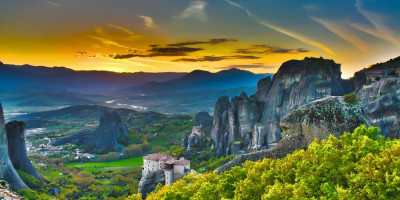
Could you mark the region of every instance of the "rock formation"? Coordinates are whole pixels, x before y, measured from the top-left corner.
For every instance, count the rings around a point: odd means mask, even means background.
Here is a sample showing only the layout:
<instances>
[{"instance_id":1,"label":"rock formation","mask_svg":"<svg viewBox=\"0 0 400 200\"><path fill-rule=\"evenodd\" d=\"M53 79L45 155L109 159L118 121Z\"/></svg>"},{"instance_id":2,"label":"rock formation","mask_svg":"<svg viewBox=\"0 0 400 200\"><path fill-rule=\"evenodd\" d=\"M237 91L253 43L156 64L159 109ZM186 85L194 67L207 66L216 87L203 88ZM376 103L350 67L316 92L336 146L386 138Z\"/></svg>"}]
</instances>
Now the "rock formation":
<instances>
[{"instance_id":1,"label":"rock formation","mask_svg":"<svg viewBox=\"0 0 400 200\"><path fill-rule=\"evenodd\" d=\"M238 152L237 149L252 151L262 150L274 147L281 140L281 130L279 124L282 118L292 111L301 106L308 103L325 97L342 95L347 91L342 87L346 83L341 78L340 64L337 64L333 61L320 58L307 58L303 60L292 60L284 63L275 75L272 80L268 77L259 81L256 94L249 97L244 92L238 97L234 97L230 102L228 97L222 97L217 101L214 112L213 127L211 133L211 138L215 143L216 151L219 156L228 155Z\"/></svg>"},{"instance_id":2,"label":"rock formation","mask_svg":"<svg viewBox=\"0 0 400 200\"><path fill-rule=\"evenodd\" d=\"M3 111L2 107L0 102L0 179L5 180L10 184L11 188L16 190L24 188L28 188L24 182L21 179L15 170L13 166L9 157L7 136L5 126Z\"/></svg>"},{"instance_id":3,"label":"rock formation","mask_svg":"<svg viewBox=\"0 0 400 200\"><path fill-rule=\"evenodd\" d=\"M374 82L368 85L364 85L357 93L357 95L364 107L367 116L371 121L373 126L376 126L380 128L380 133L386 137L399 138L399 132L400 108L400 78L385 78L378 81Z\"/></svg>"},{"instance_id":4,"label":"rock formation","mask_svg":"<svg viewBox=\"0 0 400 200\"><path fill-rule=\"evenodd\" d=\"M157 171L152 171L142 177L139 183L139 187L138 192L142 194L144 199L145 197L146 199L146 195L151 192L153 192L156 187L158 183L164 184L165 182L165 175L163 170L159 170Z\"/></svg>"},{"instance_id":5,"label":"rock formation","mask_svg":"<svg viewBox=\"0 0 400 200\"><path fill-rule=\"evenodd\" d=\"M6 181L0 180L0 199L3 200L21 200L25 199L21 196L12 191L8 188L8 183Z\"/></svg>"},{"instance_id":6,"label":"rock formation","mask_svg":"<svg viewBox=\"0 0 400 200\"><path fill-rule=\"evenodd\" d=\"M106 153L112 151L118 151L122 150L122 146L118 144L118 138L124 135L128 135L129 131L126 125L122 121L120 115L116 112L111 111L105 113L100 120L100 123L97 129L93 131L85 131L77 133L55 141L50 144L53 145L62 145L67 143L71 143L79 145L85 145L89 146L92 151L100 153Z\"/></svg>"},{"instance_id":7,"label":"rock formation","mask_svg":"<svg viewBox=\"0 0 400 200\"><path fill-rule=\"evenodd\" d=\"M37 179L43 182L43 179L42 179L29 159L27 152L26 145L25 130L26 126L24 122L20 121L12 121L6 124L6 129L8 141L8 148L9 156L13 165L15 169L23 171L31 175Z\"/></svg>"},{"instance_id":8,"label":"rock formation","mask_svg":"<svg viewBox=\"0 0 400 200\"><path fill-rule=\"evenodd\" d=\"M206 136L205 132L208 131L209 133L209 130L212 124L212 118L209 114L208 112L200 112L195 115L194 123L194 127L192 128L192 132L183 136L181 146L187 148L187 151L192 151L193 145L198 144L198 142Z\"/></svg>"},{"instance_id":9,"label":"rock formation","mask_svg":"<svg viewBox=\"0 0 400 200\"><path fill-rule=\"evenodd\" d=\"M316 138L320 139L328 139L329 135L331 134L337 137L341 135L345 132L352 132L357 127L363 124L370 125L370 123L366 118L361 105L352 106L345 103L344 102L342 97L328 97L302 106L289 114L283 118L280 124L283 131L282 134L282 138L276 147L269 149L237 156L230 162L222 166L217 169L220 173L224 171L228 170L234 166L240 165L248 160L255 161L265 158L282 158L298 149L306 149L311 142Z\"/></svg>"}]
</instances>

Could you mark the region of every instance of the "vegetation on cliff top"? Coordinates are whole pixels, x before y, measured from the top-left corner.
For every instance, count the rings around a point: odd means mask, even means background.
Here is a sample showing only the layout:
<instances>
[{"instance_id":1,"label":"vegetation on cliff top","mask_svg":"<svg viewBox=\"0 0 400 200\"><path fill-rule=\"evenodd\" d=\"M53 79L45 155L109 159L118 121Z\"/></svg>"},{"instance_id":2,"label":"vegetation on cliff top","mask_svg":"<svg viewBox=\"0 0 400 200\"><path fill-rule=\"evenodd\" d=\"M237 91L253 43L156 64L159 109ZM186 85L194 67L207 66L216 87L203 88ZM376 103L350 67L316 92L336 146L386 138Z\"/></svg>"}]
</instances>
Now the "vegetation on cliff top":
<instances>
[{"instance_id":1,"label":"vegetation on cliff top","mask_svg":"<svg viewBox=\"0 0 400 200\"><path fill-rule=\"evenodd\" d=\"M344 95L343 100L344 98L344 102L351 105L355 105L358 104L359 100L357 97L357 96L354 92L349 94Z\"/></svg>"},{"instance_id":2,"label":"vegetation on cliff top","mask_svg":"<svg viewBox=\"0 0 400 200\"><path fill-rule=\"evenodd\" d=\"M158 187L155 192L148 195L148 199L228 199L400 199L400 140L390 140L378 135L378 128L361 126L352 133L346 133L338 139L332 136L328 140L314 141L307 150L299 150L283 159L266 159L256 162L247 162L241 167L236 167L219 175L215 171L201 175L190 175L175 183L171 186ZM141 199L136 194L127 199Z\"/></svg>"}]
</instances>

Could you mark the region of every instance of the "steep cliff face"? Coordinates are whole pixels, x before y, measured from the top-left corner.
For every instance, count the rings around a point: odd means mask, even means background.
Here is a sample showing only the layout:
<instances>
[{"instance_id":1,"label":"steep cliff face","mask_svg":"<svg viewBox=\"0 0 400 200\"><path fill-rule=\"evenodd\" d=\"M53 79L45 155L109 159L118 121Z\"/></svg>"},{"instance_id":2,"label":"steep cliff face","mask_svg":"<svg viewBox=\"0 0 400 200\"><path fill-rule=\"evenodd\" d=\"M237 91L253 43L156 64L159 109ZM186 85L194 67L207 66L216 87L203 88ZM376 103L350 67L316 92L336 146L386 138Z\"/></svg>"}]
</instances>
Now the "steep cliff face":
<instances>
[{"instance_id":1,"label":"steep cliff face","mask_svg":"<svg viewBox=\"0 0 400 200\"><path fill-rule=\"evenodd\" d=\"M300 106L315 100L331 96L343 95L345 91L343 88L343 80L339 77L341 76L340 65L331 60L327 60L320 58L307 58L303 60L292 60L283 64L274 76L272 80L268 77L259 81L256 94L249 97L243 92L239 97L234 97L231 101L226 97L222 97L217 101L214 112L214 117L213 126L211 134L216 146L218 155L226 155L233 154L232 147L234 144L236 150L240 145L240 149L250 151L256 151L274 147L281 140L281 130L279 124L282 118L287 114Z\"/></svg>"},{"instance_id":2,"label":"steep cliff face","mask_svg":"<svg viewBox=\"0 0 400 200\"><path fill-rule=\"evenodd\" d=\"M341 135L345 132L352 132L357 127L363 124L370 125L370 123L366 118L361 105L352 106L345 103L344 102L342 97L328 97L310 103L300 107L283 118L280 124L283 131L282 134L282 138L274 148L264 150L240 155L236 157L230 162L222 166L217 169L219 173L231 169L232 167L240 165L248 160L252 161L261 160L264 158L282 158L298 149L306 149L311 142L315 139L328 139L329 135L332 134L337 137Z\"/></svg>"},{"instance_id":3,"label":"steep cliff face","mask_svg":"<svg viewBox=\"0 0 400 200\"><path fill-rule=\"evenodd\" d=\"M101 117L99 127L94 131L86 131L77 133L55 141L50 144L55 145L62 145L68 143L72 143L80 145L88 145L92 151L104 153L112 151L119 151L123 149L118 143L117 139L122 136L129 134L128 128L122 121L120 115L116 112L107 112Z\"/></svg>"},{"instance_id":4,"label":"steep cliff face","mask_svg":"<svg viewBox=\"0 0 400 200\"><path fill-rule=\"evenodd\" d=\"M5 126L3 111L2 107L0 102L0 179L5 180L9 183L12 188L16 190L24 188L26 189L28 188L25 183L24 183L16 172L11 162L8 151L8 144L6 131Z\"/></svg>"},{"instance_id":5,"label":"steep cliff face","mask_svg":"<svg viewBox=\"0 0 400 200\"><path fill-rule=\"evenodd\" d=\"M386 78L375 82L368 85L363 86L357 93L357 95L364 107L367 117L372 121L372 125L376 126L380 128L380 133L386 137L399 138L399 125L398 125L400 118L400 78Z\"/></svg>"},{"instance_id":6,"label":"steep cliff face","mask_svg":"<svg viewBox=\"0 0 400 200\"><path fill-rule=\"evenodd\" d=\"M147 194L154 191L156 187L159 183L164 184L165 184L165 176L164 171L160 170L156 171L152 171L147 174L140 179L139 185L138 192L142 194L144 199L145 197L146 199Z\"/></svg>"},{"instance_id":7,"label":"steep cliff face","mask_svg":"<svg viewBox=\"0 0 400 200\"><path fill-rule=\"evenodd\" d=\"M27 152L26 145L25 128L26 126L24 122L20 121L12 121L6 124L6 129L8 141L8 149L10 158L13 165L15 169L23 171L31 175L37 179L43 182L43 180L38 173L34 167L29 159Z\"/></svg>"}]
</instances>

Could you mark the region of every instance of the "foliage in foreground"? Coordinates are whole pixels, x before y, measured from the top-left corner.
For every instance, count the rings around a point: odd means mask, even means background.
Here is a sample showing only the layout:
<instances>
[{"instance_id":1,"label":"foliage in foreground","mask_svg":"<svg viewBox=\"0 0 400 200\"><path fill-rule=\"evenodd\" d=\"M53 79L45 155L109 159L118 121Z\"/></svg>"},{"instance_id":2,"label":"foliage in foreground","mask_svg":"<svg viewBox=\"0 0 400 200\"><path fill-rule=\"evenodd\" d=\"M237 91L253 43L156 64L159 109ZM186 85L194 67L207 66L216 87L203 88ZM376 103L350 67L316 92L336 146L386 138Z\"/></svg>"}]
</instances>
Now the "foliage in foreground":
<instances>
[{"instance_id":1,"label":"foliage in foreground","mask_svg":"<svg viewBox=\"0 0 400 200\"><path fill-rule=\"evenodd\" d=\"M299 150L283 159L266 159L256 162L247 162L241 167L235 167L230 170L219 175L215 172L208 173L196 176L190 175L182 179L171 186L166 186L159 188L148 196L148 200L159 199L279 199L400 199L400 140L385 140L381 135L378 139L378 128L361 126L352 133L346 133L338 139L331 135L329 140L314 141L307 150ZM127 199L141 199L136 194Z\"/></svg>"}]
</instances>

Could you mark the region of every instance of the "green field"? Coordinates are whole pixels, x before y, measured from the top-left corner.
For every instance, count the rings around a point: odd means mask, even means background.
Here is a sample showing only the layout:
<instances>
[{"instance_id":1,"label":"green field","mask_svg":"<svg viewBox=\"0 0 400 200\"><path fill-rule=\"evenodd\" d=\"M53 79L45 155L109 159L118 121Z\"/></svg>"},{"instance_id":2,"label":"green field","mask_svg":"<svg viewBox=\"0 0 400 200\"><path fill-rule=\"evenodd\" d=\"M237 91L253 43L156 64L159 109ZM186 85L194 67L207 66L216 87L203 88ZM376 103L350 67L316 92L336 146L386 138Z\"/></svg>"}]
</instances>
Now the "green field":
<instances>
[{"instance_id":1,"label":"green field","mask_svg":"<svg viewBox=\"0 0 400 200\"><path fill-rule=\"evenodd\" d=\"M71 163L65 164L68 166L80 168L82 168L86 171L90 172L111 171L116 171L129 170L141 168L143 164L143 158L141 157L133 157L135 158L131 158L120 160L109 162L88 163L82 163L84 164L76 163Z\"/></svg>"}]
</instances>

